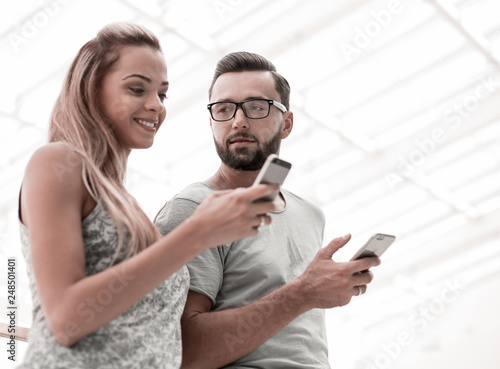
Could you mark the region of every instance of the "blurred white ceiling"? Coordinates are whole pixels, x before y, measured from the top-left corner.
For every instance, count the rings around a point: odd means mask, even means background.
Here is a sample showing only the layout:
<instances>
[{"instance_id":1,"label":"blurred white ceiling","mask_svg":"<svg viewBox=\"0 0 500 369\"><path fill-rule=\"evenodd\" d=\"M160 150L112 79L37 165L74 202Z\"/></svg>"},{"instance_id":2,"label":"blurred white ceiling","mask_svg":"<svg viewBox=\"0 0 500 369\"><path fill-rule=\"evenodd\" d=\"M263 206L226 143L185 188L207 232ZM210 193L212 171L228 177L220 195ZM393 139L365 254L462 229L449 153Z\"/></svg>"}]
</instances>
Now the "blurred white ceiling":
<instances>
[{"instance_id":1,"label":"blurred white ceiling","mask_svg":"<svg viewBox=\"0 0 500 369\"><path fill-rule=\"evenodd\" d=\"M7 257L17 257L22 300L20 323L30 324L30 299L18 238L17 197L25 165L33 151L45 142L48 118L67 69L77 50L105 24L116 21L131 21L147 26L160 37L167 60L170 84L167 119L152 149L131 154L127 185L152 218L163 203L191 182L207 179L220 164L213 145L206 106L207 92L216 62L228 52L243 50L260 53L271 60L292 85L291 108L295 115L294 131L282 144L281 156L294 164L285 186L322 207L327 217L326 240L351 231L354 239L335 258L346 261L373 232L394 233L398 239L385 255L367 295L340 309L327 311L332 366L352 369L393 368L497 368L500 321L495 317L500 305L500 226L500 1L491 0L333 0L149 0L140 2L129 0L29 0L0 4L0 74L3 87L0 91L0 250L2 271ZM1 297L7 278L0 276Z\"/></svg>"}]
</instances>

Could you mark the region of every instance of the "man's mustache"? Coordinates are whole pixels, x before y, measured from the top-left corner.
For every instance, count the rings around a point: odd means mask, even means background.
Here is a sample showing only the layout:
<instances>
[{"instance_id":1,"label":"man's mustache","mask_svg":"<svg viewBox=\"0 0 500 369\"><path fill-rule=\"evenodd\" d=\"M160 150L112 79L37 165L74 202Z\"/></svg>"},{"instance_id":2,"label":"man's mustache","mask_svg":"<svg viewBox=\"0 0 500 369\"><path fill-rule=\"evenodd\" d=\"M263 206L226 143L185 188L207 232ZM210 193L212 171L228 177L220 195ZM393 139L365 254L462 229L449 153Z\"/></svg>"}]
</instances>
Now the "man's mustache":
<instances>
[{"instance_id":1,"label":"man's mustache","mask_svg":"<svg viewBox=\"0 0 500 369\"><path fill-rule=\"evenodd\" d=\"M259 144L259 140L253 135L248 133L242 132L240 133L233 134L233 135L228 137L226 141L226 145L228 145L233 141L240 138L249 139L254 141Z\"/></svg>"}]
</instances>

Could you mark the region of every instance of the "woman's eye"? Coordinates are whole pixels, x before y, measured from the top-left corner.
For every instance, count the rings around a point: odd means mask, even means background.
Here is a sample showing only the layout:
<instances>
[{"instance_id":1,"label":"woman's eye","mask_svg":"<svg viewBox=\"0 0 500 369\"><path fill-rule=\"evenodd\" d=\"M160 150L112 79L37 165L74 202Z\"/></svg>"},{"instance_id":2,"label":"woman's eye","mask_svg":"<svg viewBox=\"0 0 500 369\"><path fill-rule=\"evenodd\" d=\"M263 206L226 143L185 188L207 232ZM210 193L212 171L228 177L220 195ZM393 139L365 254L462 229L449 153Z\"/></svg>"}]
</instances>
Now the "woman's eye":
<instances>
[{"instance_id":1,"label":"woman's eye","mask_svg":"<svg viewBox=\"0 0 500 369\"><path fill-rule=\"evenodd\" d=\"M166 98L167 100L167 95L164 93L160 93L162 94L159 94L160 100L163 102Z\"/></svg>"},{"instance_id":2,"label":"woman's eye","mask_svg":"<svg viewBox=\"0 0 500 369\"><path fill-rule=\"evenodd\" d=\"M144 89L140 88L134 88L130 87L129 89L135 94L140 95L144 93L145 91Z\"/></svg>"}]
</instances>

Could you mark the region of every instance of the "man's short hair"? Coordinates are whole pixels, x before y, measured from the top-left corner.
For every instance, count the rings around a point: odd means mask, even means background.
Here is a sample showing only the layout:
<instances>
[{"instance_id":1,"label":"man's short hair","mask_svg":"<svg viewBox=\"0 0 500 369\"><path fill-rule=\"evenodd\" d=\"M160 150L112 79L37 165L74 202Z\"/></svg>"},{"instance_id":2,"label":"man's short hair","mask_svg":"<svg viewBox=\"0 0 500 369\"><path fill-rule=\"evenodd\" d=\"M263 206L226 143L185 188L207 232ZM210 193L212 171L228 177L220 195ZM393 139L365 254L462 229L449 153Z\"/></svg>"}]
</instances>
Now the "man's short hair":
<instances>
[{"instance_id":1,"label":"man's short hair","mask_svg":"<svg viewBox=\"0 0 500 369\"><path fill-rule=\"evenodd\" d=\"M223 57L217 64L211 85L209 89L209 98L211 98L213 86L220 75L232 72L257 71L268 71L272 73L275 81L275 87L280 96L282 104L289 110L289 105L290 87L286 79L276 71L275 65L262 56L254 53L244 52L233 52Z\"/></svg>"}]
</instances>

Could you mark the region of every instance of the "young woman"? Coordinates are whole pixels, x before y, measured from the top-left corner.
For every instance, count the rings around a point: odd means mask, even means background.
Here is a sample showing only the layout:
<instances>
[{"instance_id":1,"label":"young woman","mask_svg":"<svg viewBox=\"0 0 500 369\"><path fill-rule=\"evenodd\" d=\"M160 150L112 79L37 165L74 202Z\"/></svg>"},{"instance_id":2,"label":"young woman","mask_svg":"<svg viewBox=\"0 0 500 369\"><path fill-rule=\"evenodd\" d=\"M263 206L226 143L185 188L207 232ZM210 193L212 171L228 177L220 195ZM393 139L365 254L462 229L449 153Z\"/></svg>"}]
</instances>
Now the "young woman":
<instances>
[{"instance_id":1,"label":"young woman","mask_svg":"<svg viewBox=\"0 0 500 369\"><path fill-rule=\"evenodd\" d=\"M257 233L259 225L270 223L271 219L265 214L274 210L273 203L252 203L256 199L278 190L274 187L261 185L247 189L218 192L201 204L193 215L163 239L153 224L123 185L128 156L132 149L150 147L166 115L163 102L168 88L167 67L157 38L147 30L137 25L121 23L107 26L93 39L82 47L72 64L50 120L49 143L36 151L27 166L21 189L19 213L23 251L27 263L33 302L33 321L28 338L29 344L23 368L179 368L181 359L181 338L179 322L189 285L189 277L185 264L203 250Z\"/></svg>"}]
</instances>

